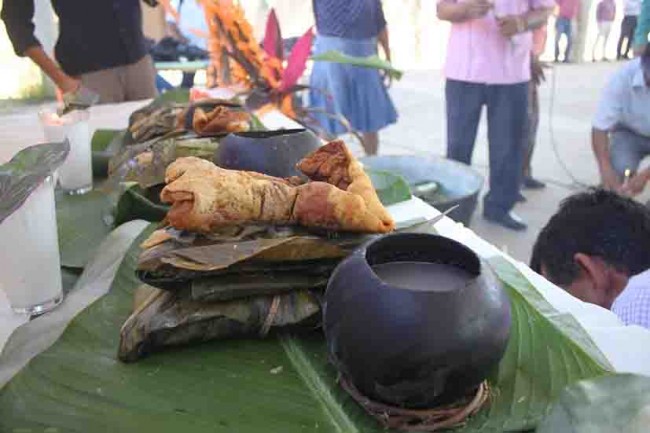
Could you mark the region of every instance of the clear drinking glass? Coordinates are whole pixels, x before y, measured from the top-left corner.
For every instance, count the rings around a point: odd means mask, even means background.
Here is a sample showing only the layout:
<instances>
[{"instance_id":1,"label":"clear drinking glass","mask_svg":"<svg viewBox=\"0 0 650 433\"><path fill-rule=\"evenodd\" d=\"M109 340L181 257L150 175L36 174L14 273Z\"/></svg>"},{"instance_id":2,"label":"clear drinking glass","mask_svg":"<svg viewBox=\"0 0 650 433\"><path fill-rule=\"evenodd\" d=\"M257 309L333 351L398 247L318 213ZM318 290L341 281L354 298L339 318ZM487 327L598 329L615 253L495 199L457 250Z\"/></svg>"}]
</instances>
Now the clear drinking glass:
<instances>
[{"instance_id":1,"label":"clear drinking glass","mask_svg":"<svg viewBox=\"0 0 650 433\"><path fill-rule=\"evenodd\" d=\"M89 125L89 112L85 110L75 110L63 116L58 116L54 111L43 111L39 114L44 131L46 141L61 141L66 137L70 145L70 151L65 161L57 172L60 188L70 194L83 194L91 190L93 185L92 170L91 139Z\"/></svg>"},{"instance_id":2,"label":"clear drinking glass","mask_svg":"<svg viewBox=\"0 0 650 433\"><path fill-rule=\"evenodd\" d=\"M12 309L17 313L28 314L40 314L55 308L63 299L57 227L56 221L53 177L50 176L32 192L20 208L0 223L0 238L2 242L0 249L0 287L6 294Z\"/></svg>"}]
</instances>

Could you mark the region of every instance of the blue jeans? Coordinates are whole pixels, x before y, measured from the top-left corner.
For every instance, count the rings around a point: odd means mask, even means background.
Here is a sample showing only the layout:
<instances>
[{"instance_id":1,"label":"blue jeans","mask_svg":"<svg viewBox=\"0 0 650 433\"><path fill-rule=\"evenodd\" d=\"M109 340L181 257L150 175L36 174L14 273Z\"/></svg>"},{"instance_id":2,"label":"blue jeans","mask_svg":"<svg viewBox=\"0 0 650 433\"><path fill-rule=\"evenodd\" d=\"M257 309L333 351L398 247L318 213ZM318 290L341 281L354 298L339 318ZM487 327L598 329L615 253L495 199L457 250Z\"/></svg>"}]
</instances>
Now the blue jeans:
<instances>
[{"instance_id":1,"label":"blue jeans","mask_svg":"<svg viewBox=\"0 0 650 433\"><path fill-rule=\"evenodd\" d=\"M567 41L566 49L564 55L564 62L568 62L570 58L571 49L572 45L572 23L571 19L566 18L562 17L558 17L556 21L555 53L555 62L559 61L560 55L560 50L559 43L562 35L566 35Z\"/></svg>"},{"instance_id":2,"label":"blue jeans","mask_svg":"<svg viewBox=\"0 0 650 433\"><path fill-rule=\"evenodd\" d=\"M511 210L517 200L523 175L522 168L527 148L528 128L528 82L508 85L491 85L451 80L446 81L447 141L447 157L470 165L483 105L487 106L490 177L488 194L484 198L484 213L501 215Z\"/></svg>"},{"instance_id":3,"label":"blue jeans","mask_svg":"<svg viewBox=\"0 0 650 433\"><path fill-rule=\"evenodd\" d=\"M614 169L622 180L625 172L628 168L633 175L637 170L641 162L646 156L650 155L650 137L643 136L627 129L619 129L610 133L610 160Z\"/></svg>"}]
</instances>

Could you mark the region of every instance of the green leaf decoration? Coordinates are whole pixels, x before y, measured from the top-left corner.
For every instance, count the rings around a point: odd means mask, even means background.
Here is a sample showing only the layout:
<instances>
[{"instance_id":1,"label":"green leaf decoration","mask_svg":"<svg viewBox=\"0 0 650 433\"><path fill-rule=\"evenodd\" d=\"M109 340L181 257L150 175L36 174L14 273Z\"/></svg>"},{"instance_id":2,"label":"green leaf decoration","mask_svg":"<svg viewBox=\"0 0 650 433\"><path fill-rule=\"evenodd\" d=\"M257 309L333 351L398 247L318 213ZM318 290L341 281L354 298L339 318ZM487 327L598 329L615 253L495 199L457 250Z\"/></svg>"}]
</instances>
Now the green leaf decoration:
<instances>
[{"instance_id":1,"label":"green leaf decoration","mask_svg":"<svg viewBox=\"0 0 650 433\"><path fill-rule=\"evenodd\" d=\"M72 268L83 268L94 254L99 244L103 239L113 228L112 210L113 206L110 196L98 189L82 195L69 195L57 190L56 197L56 209L58 228L58 233L61 261L61 266Z\"/></svg>"},{"instance_id":2,"label":"green leaf decoration","mask_svg":"<svg viewBox=\"0 0 650 433\"><path fill-rule=\"evenodd\" d=\"M115 212L115 225L117 226L126 222L137 219L141 219L152 222L158 222L163 220L170 206L161 203L159 199L160 188L152 188L144 189L136 184L127 188L119 198Z\"/></svg>"},{"instance_id":3,"label":"green leaf decoration","mask_svg":"<svg viewBox=\"0 0 650 433\"><path fill-rule=\"evenodd\" d=\"M617 374L579 382L570 386L565 389L549 414L537 429L537 433L609 433L616 432L639 433L646 432L650 423L650 377L629 374Z\"/></svg>"},{"instance_id":4,"label":"green leaf decoration","mask_svg":"<svg viewBox=\"0 0 650 433\"><path fill-rule=\"evenodd\" d=\"M411 191L409 185L403 177L397 174L387 171L368 169L366 166L364 169L370 178L373 185L383 205L386 206L409 200L411 197Z\"/></svg>"},{"instance_id":5,"label":"green leaf decoration","mask_svg":"<svg viewBox=\"0 0 650 433\"><path fill-rule=\"evenodd\" d=\"M99 129L95 131L91 140L92 156L92 162L93 176L96 178L102 178L108 176L108 167L110 159L124 146L125 137L127 131L123 130L105 129Z\"/></svg>"},{"instance_id":6,"label":"green leaf decoration","mask_svg":"<svg viewBox=\"0 0 650 433\"><path fill-rule=\"evenodd\" d=\"M321 54L311 57L312 61L324 61L363 67L382 70L387 72L390 77L398 80L402 78L403 72L393 67L390 62L382 59L376 55L365 57L357 57L348 55L335 50L331 50Z\"/></svg>"},{"instance_id":7,"label":"green leaf decoration","mask_svg":"<svg viewBox=\"0 0 650 433\"><path fill-rule=\"evenodd\" d=\"M612 368L603 355L573 317L556 311L518 270L504 258L498 257L489 261L504 285L511 300L512 324L510 341L497 373L490 381L494 397L490 406L471 420L463 432L488 431L520 431L534 428L547 413L551 405L567 385L583 379L600 376L608 373Z\"/></svg>"},{"instance_id":8,"label":"green leaf decoration","mask_svg":"<svg viewBox=\"0 0 650 433\"><path fill-rule=\"evenodd\" d=\"M190 95L190 90L183 88L173 88L175 89L170 89L156 97L152 103L157 106L169 103L175 103L180 104L189 103Z\"/></svg>"},{"instance_id":9,"label":"green leaf decoration","mask_svg":"<svg viewBox=\"0 0 650 433\"><path fill-rule=\"evenodd\" d=\"M0 391L0 431L43 431L76 432L96 431L143 432L306 432L384 432L382 428L345 394L336 382L336 372L328 363L323 339L319 331L298 335L276 335L263 340L247 339L214 341L159 353L134 364L123 364L116 359L120 328L132 311L134 290L141 284L134 275L140 244L151 232L151 226L133 244L122 263L109 293L78 315L55 344L35 358ZM506 285L513 307L513 324L511 341L498 372L492 380L493 403L469 421L461 432L502 432L534 428L566 386L583 379L606 374L609 367L603 356L573 319L557 313L513 266L501 259L490 262Z\"/></svg>"}]
</instances>

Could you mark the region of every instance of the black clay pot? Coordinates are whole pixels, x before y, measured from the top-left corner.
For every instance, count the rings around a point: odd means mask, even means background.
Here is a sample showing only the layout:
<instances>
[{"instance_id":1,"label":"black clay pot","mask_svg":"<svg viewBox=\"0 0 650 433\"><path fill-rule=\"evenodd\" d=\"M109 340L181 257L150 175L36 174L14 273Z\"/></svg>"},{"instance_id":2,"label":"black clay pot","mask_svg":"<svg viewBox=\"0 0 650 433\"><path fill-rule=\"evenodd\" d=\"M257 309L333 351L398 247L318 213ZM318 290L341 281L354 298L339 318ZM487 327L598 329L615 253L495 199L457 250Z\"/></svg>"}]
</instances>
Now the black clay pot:
<instances>
[{"instance_id":1,"label":"black clay pot","mask_svg":"<svg viewBox=\"0 0 650 433\"><path fill-rule=\"evenodd\" d=\"M320 147L321 143L316 135L305 129L289 129L287 130L263 131L253 131L230 134L221 141L214 157L214 163L223 168L254 171L277 177L287 177L300 175L295 166L300 160L313 151Z\"/></svg>"},{"instance_id":2,"label":"black clay pot","mask_svg":"<svg viewBox=\"0 0 650 433\"><path fill-rule=\"evenodd\" d=\"M453 240L437 235L408 233L388 235L369 242L342 262L330 277L325 298L324 325L330 359L341 373L366 397L391 405L412 408L427 408L450 402L471 392L496 368L504 353L508 340L511 320L509 299L492 270L470 249ZM392 285L388 284L375 273L379 265L399 266L414 262L426 265L431 263L457 268L451 270L467 276L459 285L445 286L441 272L428 275L425 289L414 290L400 287L395 282L395 274L391 274Z\"/></svg>"}]
</instances>

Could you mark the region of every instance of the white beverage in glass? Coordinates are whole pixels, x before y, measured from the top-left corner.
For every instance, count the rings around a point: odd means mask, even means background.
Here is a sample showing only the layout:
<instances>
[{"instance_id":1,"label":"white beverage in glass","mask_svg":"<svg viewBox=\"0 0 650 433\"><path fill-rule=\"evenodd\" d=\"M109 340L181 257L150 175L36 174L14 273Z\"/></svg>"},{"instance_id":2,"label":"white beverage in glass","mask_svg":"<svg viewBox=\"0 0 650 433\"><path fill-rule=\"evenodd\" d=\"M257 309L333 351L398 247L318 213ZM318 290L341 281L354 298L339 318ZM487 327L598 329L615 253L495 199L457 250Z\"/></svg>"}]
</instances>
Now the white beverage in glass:
<instances>
[{"instance_id":1,"label":"white beverage in glass","mask_svg":"<svg viewBox=\"0 0 650 433\"><path fill-rule=\"evenodd\" d=\"M70 146L70 151L67 158L58 171L59 183L60 187L70 194L82 194L92 190L92 170L91 140L88 119L88 112L78 110L70 113L62 117L64 124L65 137L68 139Z\"/></svg>"},{"instance_id":2,"label":"white beverage in glass","mask_svg":"<svg viewBox=\"0 0 650 433\"><path fill-rule=\"evenodd\" d=\"M60 117L55 110L46 109L39 111L39 116L43 129L45 142L60 142L67 138L70 145L70 152L64 163L55 174L55 185L57 179L62 189L71 194L82 194L92 189L92 157L90 131L88 122L89 112L85 110L76 110Z\"/></svg>"},{"instance_id":3,"label":"white beverage in glass","mask_svg":"<svg viewBox=\"0 0 650 433\"><path fill-rule=\"evenodd\" d=\"M50 310L57 306L63 299L54 193L54 181L50 175L41 185L37 187L20 207L0 223L0 289L4 291L13 310L18 313L27 314L39 314Z\"/></svg>"}]
</instances>

